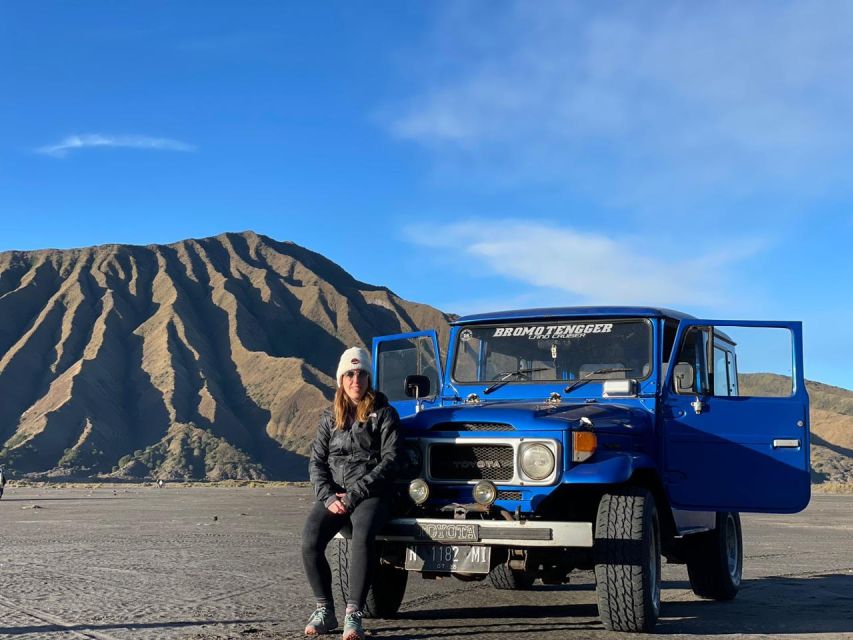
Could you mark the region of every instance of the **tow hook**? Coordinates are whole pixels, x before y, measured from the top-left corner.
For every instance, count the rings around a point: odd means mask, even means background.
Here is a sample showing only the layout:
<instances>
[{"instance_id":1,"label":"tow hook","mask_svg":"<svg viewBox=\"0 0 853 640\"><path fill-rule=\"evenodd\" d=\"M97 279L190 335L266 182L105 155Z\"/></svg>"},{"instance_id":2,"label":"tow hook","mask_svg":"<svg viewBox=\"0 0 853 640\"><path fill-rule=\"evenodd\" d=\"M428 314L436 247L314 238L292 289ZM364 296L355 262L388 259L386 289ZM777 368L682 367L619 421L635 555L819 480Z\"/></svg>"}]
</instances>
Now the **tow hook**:
<instances>
[{"instance_id":1,"label":"tow hook","mask_svg":"<svg viewBox=\"0 0 853 640\"><path fill-rule=\"evenodd\" d=\"M509 556L507 563L510 569L518 571L527 571L527 554L525 550L519 549L510 549Z\"/></svg>"},{"instance_id":2,"label":"tow hook","mask_svg":"<svg viewBox=\"0 0 853 640\"><path fill-rule=\"evenodd\" d=\"M503 508L495 505L482 505L477 503L465 504L455 503L441 508L441 511L446 512L452 511L454 520L466 520L468 513L493 514L497 514L505 520L509 521L513 520L513 516L510 512Z\"/></svg>"}]
</instances>

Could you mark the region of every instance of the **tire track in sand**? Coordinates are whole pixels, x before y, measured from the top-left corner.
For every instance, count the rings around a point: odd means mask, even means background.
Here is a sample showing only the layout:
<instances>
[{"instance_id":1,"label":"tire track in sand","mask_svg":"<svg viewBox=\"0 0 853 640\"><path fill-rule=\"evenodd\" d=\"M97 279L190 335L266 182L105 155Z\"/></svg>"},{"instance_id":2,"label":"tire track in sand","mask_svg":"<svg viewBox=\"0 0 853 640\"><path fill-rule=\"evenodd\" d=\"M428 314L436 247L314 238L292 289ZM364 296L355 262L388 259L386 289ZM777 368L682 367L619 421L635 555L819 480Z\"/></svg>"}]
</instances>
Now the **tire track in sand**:
<instances>
[{"instance_id":1,"label":"tire track in sand","mask_svg":"<svg viewBox=\"0 0 853 640\"><path fill-rule=\"evenodd\" d=\"M33 609L15 602L3 596L0 596L0 605L6 608L23 614L41 622L46 623L64 630L78 637L88 640L121 640L108 634L93 630L80 631L77 627L86 626L85 623L79 623L69 622L51 614Z\"/></svg>"}]
</instances>

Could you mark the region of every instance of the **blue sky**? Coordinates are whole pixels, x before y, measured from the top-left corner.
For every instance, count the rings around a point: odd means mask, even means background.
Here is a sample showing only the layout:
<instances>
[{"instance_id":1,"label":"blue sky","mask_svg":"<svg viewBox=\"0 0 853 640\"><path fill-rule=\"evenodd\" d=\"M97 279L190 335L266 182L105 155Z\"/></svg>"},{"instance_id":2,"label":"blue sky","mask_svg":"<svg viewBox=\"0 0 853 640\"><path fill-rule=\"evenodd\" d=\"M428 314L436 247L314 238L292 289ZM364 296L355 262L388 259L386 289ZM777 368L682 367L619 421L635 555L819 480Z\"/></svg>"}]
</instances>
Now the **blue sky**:
<instances>
[{"instance_id":1,"label":"blue sky","mask_svg":"<svg viewBox=\"0 0 853 640\"><path fill-rule=\"evenodd\" d=\"M0 250L85 246L111 242L149 244L249 229L318 250L364 281L388 286L400 295L457 314L523 306L613 303L666 305L706 317L804 320L807 378L853 389L853 207L853 127L853 5L846 3L744 3L402 2L248 3L186 2L20 2L0 5Z\"/></svg>"}]
</instances>

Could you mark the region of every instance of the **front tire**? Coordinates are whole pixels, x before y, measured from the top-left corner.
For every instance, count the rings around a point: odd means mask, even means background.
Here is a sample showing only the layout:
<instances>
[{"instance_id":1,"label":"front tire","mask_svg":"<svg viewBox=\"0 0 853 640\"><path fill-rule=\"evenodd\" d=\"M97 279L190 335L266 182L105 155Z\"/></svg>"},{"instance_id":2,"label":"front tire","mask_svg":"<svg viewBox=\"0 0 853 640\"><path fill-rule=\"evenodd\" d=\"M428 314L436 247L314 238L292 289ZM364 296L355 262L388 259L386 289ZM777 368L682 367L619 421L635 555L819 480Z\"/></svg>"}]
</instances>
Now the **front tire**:
<instances>
[{"instance_id":1,"label":"front tire","mask_svg":"<svg viewBox=\"0 0 853 640\"><path fill-rule=\"evenodd\" d=\"M637 487L627 487L602 496L597 512L594 547L596 586L599 614L605 628L612 631L649 632L655 627L660 611L661 573L660 529L654 497L648 490Z\"/></svg>"},{"instance_id":2,"label":"front tire","mask_svg":"<svg viewBox=\"0 0 853 640\"><path fill-rule=\"evenodd\" d=\"M378 561L377 565L374 569L373 578L367 596L363 612L365 618L386 618L394 616L398 611L404 597L408 578L408 571ZM346 603L349 590L349 539L334 538L331 542L331 564L333 583L333 588L337 590L341 597L342 602Z\"/></svg>"},{"instance_id":3,"label":"front tire","mask_svg":"<svg viewBox=\"0 0 853 640\"><path fill-rule=\"evenodd\" d=\"M716 528L712 531L690 535L685 538L687 566L691 587L695 594L704 598L723 601L735 598L741 585L743 564L742 532L739 514L734 512L717 512L716 517Z\"/></svg>"}]
</instances>

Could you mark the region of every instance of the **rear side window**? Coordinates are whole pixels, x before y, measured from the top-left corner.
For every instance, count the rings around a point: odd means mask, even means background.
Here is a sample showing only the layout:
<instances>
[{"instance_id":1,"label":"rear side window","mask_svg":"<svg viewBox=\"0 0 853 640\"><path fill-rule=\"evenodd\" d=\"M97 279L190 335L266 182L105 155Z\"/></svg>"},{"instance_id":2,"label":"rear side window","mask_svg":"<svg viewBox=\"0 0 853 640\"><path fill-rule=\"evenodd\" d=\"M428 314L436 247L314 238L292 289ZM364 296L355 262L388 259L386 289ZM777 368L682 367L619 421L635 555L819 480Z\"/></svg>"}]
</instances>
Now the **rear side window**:
<instances>
[{"instance_id":1,"label":"rear side window","mask_svg":"<svg viewBox=\"0 0 853 640\"><path fill-rule=\"evenodd\" d=\"M734 366L734 355L730 350L715 346L714 351L714 365L712 378L715 396L734 396L738 395L737 382Z\"/></svg>"}]
</instances>

